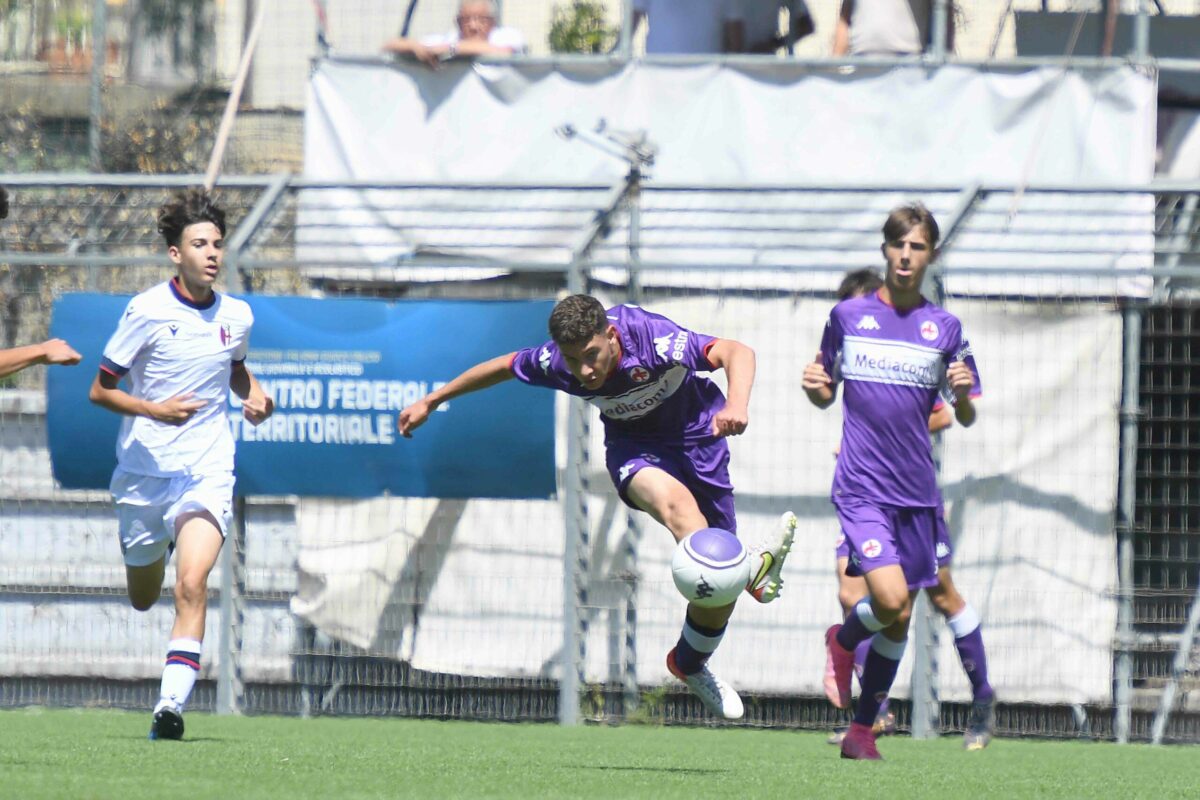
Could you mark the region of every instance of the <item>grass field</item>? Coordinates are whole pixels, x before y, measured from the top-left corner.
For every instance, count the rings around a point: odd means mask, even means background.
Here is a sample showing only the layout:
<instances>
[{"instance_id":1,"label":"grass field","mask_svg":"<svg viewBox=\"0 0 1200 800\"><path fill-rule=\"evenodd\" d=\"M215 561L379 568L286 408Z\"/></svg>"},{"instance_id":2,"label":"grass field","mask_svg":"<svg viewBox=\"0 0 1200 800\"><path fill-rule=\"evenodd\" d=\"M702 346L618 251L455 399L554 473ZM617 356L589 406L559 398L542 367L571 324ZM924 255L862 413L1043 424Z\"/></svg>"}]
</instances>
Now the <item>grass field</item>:
<instances>
[{"instance_id":1,"label":"grass field","mask_svg":"<svg viewBox=\"0 0 1200 800\"><path fill-rule=\"evenodd\" d=\"M219 717L198 713L187 716L187 735L183 742L147 741L148 714L100 710L26 709L0 712L0 798L52 798L134 800L172 796L200 799L304 798L491 797L716 798L967 798L1200 798L1200 748L1018 740L1000 740L979 754L962 752L958 736L920 742L897 736L881 741L885 763L844 762L819 732L637 726L561 728L547 725L349 718Z\"/></svg>"}]
</instances>

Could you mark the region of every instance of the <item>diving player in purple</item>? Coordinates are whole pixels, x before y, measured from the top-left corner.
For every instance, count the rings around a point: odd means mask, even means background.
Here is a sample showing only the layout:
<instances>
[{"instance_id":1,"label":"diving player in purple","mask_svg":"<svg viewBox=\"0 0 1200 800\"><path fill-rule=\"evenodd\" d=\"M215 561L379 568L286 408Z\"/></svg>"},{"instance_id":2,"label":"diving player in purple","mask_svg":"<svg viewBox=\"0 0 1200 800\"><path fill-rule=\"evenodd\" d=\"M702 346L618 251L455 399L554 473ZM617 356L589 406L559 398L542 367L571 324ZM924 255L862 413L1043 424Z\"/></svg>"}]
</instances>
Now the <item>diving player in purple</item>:
<instances>
[{"instance_id":1,"label":"diving player in purple","mask_svg":"<svg viewBox=\"0 0 1200 800\"><path fill-rule=\"evenodd\" d=\"M940 232L934 217L920 203L893 209L883 227L886 276L878 292L840 302L830 313L817 360L806 366L802 384L812 404L825 409L837 399L835 377L845 384L843 438L833 480L832 498L853 562L864 575L868 592L842 624L827 630L826 694L837 707L849 706L854 649L868 637L873 641L864 665L859 703L841 748L843 758L879 760L872 725L894 679L905 647L913 597L919 589L938 586L937 517L940 501L927 422L943 387L947 388L957 421L965 427L974 424L980 385L972 354L957 317L927 301L919 292L923 276L934 255Z\"/></svg>"},{"instance_id":2,"label":"diving player in purple","mask_svg":"<svg viewBox=\"0 0 1200 800\"><path fill-rule=\"evenodd\" d=\"M680 540L701 528L716 527L736 533L733 491L728 472L729 450L725 437L742 434L748 426L748 405L755 372L755 353L743 343L692 332L664 317L627 304L606 309L591 295L573 295L557 303L549 317L550 342L481 362L399 413L398 432L408 438L440 404L466 393L490 387L511 378L582 397L598 407L604 424L607 468L623 502L648 513ZM744 710L739 694L710 671L706 663L721 641L734 605L705 609L689 603L680 639L667 658L668 667L717 717L740 719ZM761 603L771 602L780 594L782 566L793 539L797 518L787 511L776 529L751 545L753 576L745 589ZM725 369L729 390L727 399L714 382L696 373Z\"/></svg>"}]
</instances>

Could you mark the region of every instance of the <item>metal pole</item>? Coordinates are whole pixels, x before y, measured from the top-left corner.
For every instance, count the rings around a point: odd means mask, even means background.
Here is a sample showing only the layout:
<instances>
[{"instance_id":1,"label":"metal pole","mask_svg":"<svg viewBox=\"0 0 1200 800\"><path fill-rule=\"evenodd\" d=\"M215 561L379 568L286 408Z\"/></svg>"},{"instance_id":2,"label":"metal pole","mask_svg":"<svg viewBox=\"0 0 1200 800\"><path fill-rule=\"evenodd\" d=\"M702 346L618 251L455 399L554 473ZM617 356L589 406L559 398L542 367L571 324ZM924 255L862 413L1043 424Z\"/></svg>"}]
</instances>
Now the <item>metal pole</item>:
<instances>
[{"instance_id":1,"label":"metal pole","mask_svg":"<svg viewBox=\"0 0 1200 800\"><path fill-rule=\"evenodd\" d=\"M940 706L937 691L937 638L934 627L933 606L922 591L916 599L912 615L912 639L915 646L912 676L912 697L911 734L914 739L931 739L938 737L940 725Z\"/></svg>"},{"instance_id":2,"label":"metal pole","mask_svg":"<svg viewBox=\"0 0 1200 800\"><path fill-rule=\"evenodd\" d=\"M948 0L934 0L930 23L932 30L931 30L929 55L935 60L940 61L946 59L948 47L947 32L949 15Z\"/></svg>"},{"instance_id":3,"label":"metal pole","mask_svg":"<svg viewBox=\"0 0 1200 800\"><path fill-rule=\"evenodd\" d=\"M623 0L622 7L622 24L619 51L618 55L623 62L629 62L632 58L634 27L634 12L632 0Z\"/></svg>"},{"instance_id":4,"label":"metal pole","mask_svg":"<svg viewBox=\"0 0 1200 800\"><path fill-rule=\"evenodd\" d=\"M1133 622L1133 530L1138 433L1139 405L1140 353L1142 308L1130 302L1123 311L1124 339L1120 450L1120 488L1117 520L1118 610L1114 685L1115 705L1114 734L1119 744L1129 742L1131 722Z\"/></svg>"},{"instance_id":5,"label":"metal pole","mask_svg":"<svg viewBox=\"0 0 1200 800\"><path fill-rule=\"evenodd\" d=\"M1133 39L1133 57L1136 62L1146 62L1150 55L1150 26L1148 6L1145 0L1139 0L1137 13L1134 20Z\"/></svg>"},{"instance_id":6,"label":"metal pole","mask_svg":"<svg viewBox=\"0 0 1200 800\"><path fill-rule=\"evenodd\" d=\"M636 163L631 166L628 176L627 194L629 211L628 254L628 300L635 305L642 305L642 292L640 270L640 194L642 171Z\"/></svg>"},{"instance_id":7,"label":"metal pole","mask_svg":"<svg viewBox=\"0 0 1200 800\"><path fill-rule=\"evenodd\" d=\"M89 168L94 172L103 171L101 151L102 95L106 56L107 0L94 0L93 5L92 47L93 53L89 102Z\"/></svg>"},{"instance_id":8,"label":"metal pole","mask_svg":"<svg viewBox=\"0 0 1200 800\"><path fill-rule=\"evenodd\" d=\"M1188 619L1173 660L1171 676L1161 695L1159 708L1154 719L1152 731L1152 743L1159 746L1162 742L1180 680L1189 665L1198 627L1200 623L1200 588L1199 586L1191 604Z\"/></svg>"},{"instance_id":9,"label":"metal pole","mask_svg":"<svg viewBox=\"0 0 1200 800\"><path fill-rule=\"evenodd\" d=\"M626 590L625 603L625 640L623 674L623 715L627 719L635 712L640 702L640 691L637 674L637 599L639 579L639 572L637 566L637 552L642 536L643 527L639 516L626 509L627 533L625 540L625 564L624 577Z\"/></svg>"},{"instance_id":10,"label":"metal pole","mask_svg":"<svg viewBox=\"0 0 1200 800\"><path fill-rule=\"evenodd\" d=\"M570 396L567 415L567 439L564 485L563 632L560 671L559 706L559 724L572 727L579 722L580 691L582 686L583 653L586 645L583 617L587 527L586 498L584 482L587 454L587 408L582 398ZM572 294L581 293L584 288L582 265L574 260L567 273L567 289Z\"/></svg>"},{"instance_id":11,"label":"metal pole","mask_svg":"<svg viewBox=\"0 0 1200 800\"><path fill-rule=\"evenodd\" d=\"M223 715L240 713L243 691L240 667L244 611L243 602L245 584L244 573L245 569L244 558L246 504L243 497L237 495L234 499L234 514L233 523L221 555L222 563L220 598L220 617L221 625L219 645L220 650L215 713Z\"/></svg>"}]
</instances>

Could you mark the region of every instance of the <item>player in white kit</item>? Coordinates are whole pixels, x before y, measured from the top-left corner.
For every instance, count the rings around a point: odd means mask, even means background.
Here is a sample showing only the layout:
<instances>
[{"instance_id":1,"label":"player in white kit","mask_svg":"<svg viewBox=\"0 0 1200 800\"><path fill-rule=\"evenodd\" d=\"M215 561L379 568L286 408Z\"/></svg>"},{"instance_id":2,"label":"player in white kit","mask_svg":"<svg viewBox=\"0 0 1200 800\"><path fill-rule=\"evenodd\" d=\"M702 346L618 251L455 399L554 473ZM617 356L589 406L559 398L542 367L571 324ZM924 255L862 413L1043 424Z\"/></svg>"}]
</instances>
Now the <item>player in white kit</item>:
<instances>
[{"instance_id":1,"label":"player in white kit","mask_svg":"<svg viewBox=\"0 0 1200 800\"><path fill-rule=\"evenodd\" d=\"M242 399L244 417L255 426L271 416L273 403L244 365L254 315L244 301L213 291L222 263L225 228L225 213L201 190L191 190L174 197L158 211L158 229L166 241L168 255L177 268L177 276L132 298L104 350L100 370L90 390L91 401L124 416L116 447L118 464L109 487L116 504L130 603L140 612L151 608L161 594L167 560L176 552L175 618L149 738L180 739L184 731L182 713L198 675L206 612L207 580L219 553L232 517L234 443L227 414L230 389Z\"/></svg>"}]
</instances>

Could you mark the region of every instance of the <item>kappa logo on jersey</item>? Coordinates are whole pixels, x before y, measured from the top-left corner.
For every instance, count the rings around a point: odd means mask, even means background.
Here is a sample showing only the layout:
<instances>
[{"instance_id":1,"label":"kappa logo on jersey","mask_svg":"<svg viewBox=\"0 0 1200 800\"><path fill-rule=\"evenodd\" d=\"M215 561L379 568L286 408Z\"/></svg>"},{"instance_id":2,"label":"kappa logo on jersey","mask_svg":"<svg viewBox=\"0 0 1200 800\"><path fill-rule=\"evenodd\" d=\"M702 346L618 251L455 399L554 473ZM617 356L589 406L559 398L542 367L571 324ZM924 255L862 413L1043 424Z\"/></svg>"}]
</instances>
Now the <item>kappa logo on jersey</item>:
<instances>
[{"instance_id":1,"label":"kappa logo on jersey","mask_svg":"<svg viewBox=\"0 0 1200 800\"><path fill-rule=\"evenodd\" d=\"M671 359L677 361L681 361L684 355L687 341L689 337L689 332L681 330L676 333L673 338L670 334L654 338L656 354L661 358L666 358L669 349L671 352Z\"/></svg>"},{"instance_id":2,"label":"kappa logo on jersey","mask_svg":"<svg viewBox=\"0 0 1200 800\"><path fill-rule=\"evenodd\" d=\"M939 559L947 557L950 553L950 547L944 542L939 542L936 547L936 555Z\"/></svg>"},{"instance_id":3,"label":"kappa logo on jersey","mask_svg":"<svg viewBox=\"0 0 1200 800\"><path fill-rule=\"evenodd\" d=\"M628 371L628 377L636 383L645 383L651 376L650 372L645 368L641 366L636 366Z\"/></svg>"},{"instance_id":4,"label":"kappa logo on jersey","mask_svg":"<svg viewBox=\"0 0 1200 800\"><path fill-rule=\"evenodd\" d=\"M879 557L882 553L883 548L880 542L875 539L869 539L863 543L862 550L863 555L867 558L872 559Z\"/></svg>"},{"instance_id":5,"label":"kappa logo on jersey","mask_svg":"<svg viewBox=\"0 0 1200 800\"><path fill-rule=\"evenodd\" d=\"M232 338L231 330L229 324L223 324L220 326L219 335L220 339L223 346L228 345Z\"/></svg>"},{"instance_id":6,"label":"kappa logo on jersey","mask_svg":"<svg viewBox=\"0 0 1200 800\"><path fill-rule=\"evenodd\" d=\"M859 321L856 326L857 329L862 330L880 330L881 327L873 315L864 315Z\"/></svg>"},{"instance_id":7,"label":"kappa logo on jersey","mask_svg":"<svg viewBox=\"0 0 1200 800\"><path fill-rule=\"evenodd\" d=\"M539 354L539 365L544 373L548 373L551 364L552 354L548 346L544 346Z\"/></svg>"},{"instance_id":8,"label":"kappa logo on jersey","mask_svg":"<svg viewBox=\"0 0 1200 800\"><path fill-rule=\"evenodd\" d=\"M922 338L928 341L933 341L939 336L939 329L937 324L927 319L920 327L920 334Z\"/></svg>"},{"instance_id":9,"label":"kappa logo on jersey","mask_svg":"<svg viewBox=\"0 0 1200 800\"><path fill-rule=\"evenodd\" d=\"M623 482L627 479L634 469L636 465L634 462L630 461L625 463L619 470L619 481Z\"/></svg>"}]
</instances>

